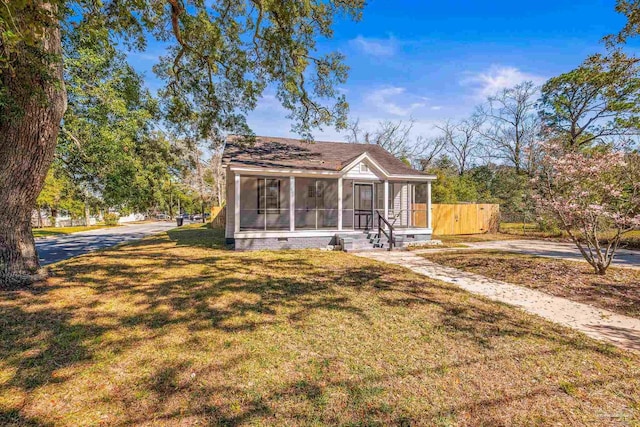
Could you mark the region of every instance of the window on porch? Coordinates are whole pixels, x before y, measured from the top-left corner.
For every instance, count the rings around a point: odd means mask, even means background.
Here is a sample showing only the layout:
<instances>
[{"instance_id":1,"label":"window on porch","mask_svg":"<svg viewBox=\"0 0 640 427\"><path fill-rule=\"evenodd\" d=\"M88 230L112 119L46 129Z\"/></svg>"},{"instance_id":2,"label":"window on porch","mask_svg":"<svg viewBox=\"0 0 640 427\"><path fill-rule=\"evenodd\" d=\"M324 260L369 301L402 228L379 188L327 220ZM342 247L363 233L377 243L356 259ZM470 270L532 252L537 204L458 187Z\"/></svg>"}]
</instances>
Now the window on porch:
<instances>
[{"instance_id":1,"label":"window on porch","mask_svg":"<svg viewBox=\"0 0 640 427\"><path fill-rule=\"evenodd\" d=\"M289 187L289 177L271 177L241 176L240 181L240 230L289 230Z\"/></svg>"},{"instance_id":2,"label":"window on porch","mask_svg":"<svg viewBox=\"0 0 640 427\"><path fill-rule=\"evenodd\" d=\"M338 225L338 183L337 179L325 179L305 178L297 177L295 181L295 228L303 230L314 229L337 229Z\"/></svg>"},{"instance_id":3,"label":"window on porch","mask_svg":"<svg viewBox=\"0 0 640 427\"><path fill-rule=\"evenodd\" d=\"M421 183L417 184L411 183L401 183L395 182L389 184L389 220L395 228L427 228L427 183Z\"/></svg>"}]
</instances>

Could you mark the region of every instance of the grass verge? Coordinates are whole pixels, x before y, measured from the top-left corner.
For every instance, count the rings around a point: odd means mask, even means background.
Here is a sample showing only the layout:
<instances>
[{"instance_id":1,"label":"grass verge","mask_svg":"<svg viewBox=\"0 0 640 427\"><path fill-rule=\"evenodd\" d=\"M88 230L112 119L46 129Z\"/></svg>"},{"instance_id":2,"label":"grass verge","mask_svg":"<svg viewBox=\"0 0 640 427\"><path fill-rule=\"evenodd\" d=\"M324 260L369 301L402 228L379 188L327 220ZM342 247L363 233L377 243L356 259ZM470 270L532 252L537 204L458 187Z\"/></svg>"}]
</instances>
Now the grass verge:
<instances>
[{"instance_id":1,"label":"grass verge","mask_svg":"<svg viewBox=\"0 0 640 427\"><path fill-rule=\"evenodd\" d=\"M569 235L564 231L541 231L536 223L500 223L500 234L507 236L516 236L514 238L541 239L557 239L567 241L571 241ZM629 249L640 249L640 230L628 232L624 235L621 241L621 247ZM613 232L609 233L604 233L601 240L604 242L613 237Z\"/></svg>"},{"instance_id":2,"label":"grass verge","mask_svg":"<svg viewBox=\"0 0 640 427\"><path fill-rule=\"evenodd\" d=\"M426 258L437 263L482 275L491 278L539 290L554 295L589 304L621 314L640 318L640 270L610 267L605 276L596 276L588 263L547 258L492 250L474 250L472 251L462 251L422 254Z\"/></svg>"},{"instance_id":3,"label":"grass verge","mask_svg":"<svg viewBox=\"0 0 640 427\"><path fill-rule=\"evenodd\" d=\"M32 231L34 238L50 237L69 234L79 232L105 228L110 226L104 225L86 226L62 227L54 227L34 228Z\"/></svg>"},{"instance_id":4,"label":"grass verge","mask_svg":"<svg viewBox=\"0 0 640 427\"><path fill-rule=\"evenodd\" d=\"M234 252L223 249L221 232L198 226L188 226L135 243L75 258L53 266L53 278L28 289L0 293L0 424L5 425L315 425L625 425L639 422L640 358L522 312L399 268L343 253L318 251Z\"/></svg>"},{"instance_id":5,"label":"grass verge","mask_svg":"<svg viewBox=\"0 0 640 427\"><path fill-rule=\"evenodd\" d=\"M455 247L455 245L464 245L465 243L480 242L504 240L520 240L524 238L523 236L503 233L485 233L481 234L461 235L433 235L433 239L441 240L443 244L448 245L451 247Z\"/></svg>"}]
</instances>

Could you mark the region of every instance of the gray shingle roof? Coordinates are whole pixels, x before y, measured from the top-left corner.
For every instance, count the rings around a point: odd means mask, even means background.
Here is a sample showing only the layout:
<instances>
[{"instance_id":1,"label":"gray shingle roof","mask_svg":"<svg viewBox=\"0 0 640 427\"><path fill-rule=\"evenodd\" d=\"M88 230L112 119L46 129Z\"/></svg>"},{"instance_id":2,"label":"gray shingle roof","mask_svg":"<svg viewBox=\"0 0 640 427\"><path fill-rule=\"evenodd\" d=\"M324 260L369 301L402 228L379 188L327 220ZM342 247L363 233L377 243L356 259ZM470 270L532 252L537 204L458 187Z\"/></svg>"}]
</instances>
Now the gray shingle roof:
<instances>
[{"instance_id":1,"label":"gray shingle roof","mask_svg":"<svg viewBox=\"0 0 640 427\"><path fill-rule=\"evenodd\" d=\"M259 136L255 138L255 145L246 144L241 137L231 136L227 138L222 161L224 165L249 166L259 168L287 168L324 171L340 171L360 155L365 152L387 172L392 175L426 175L425 173L411 168L378 145L317 141L310 143L297 139Z\"/></svg>"}]
</instances>

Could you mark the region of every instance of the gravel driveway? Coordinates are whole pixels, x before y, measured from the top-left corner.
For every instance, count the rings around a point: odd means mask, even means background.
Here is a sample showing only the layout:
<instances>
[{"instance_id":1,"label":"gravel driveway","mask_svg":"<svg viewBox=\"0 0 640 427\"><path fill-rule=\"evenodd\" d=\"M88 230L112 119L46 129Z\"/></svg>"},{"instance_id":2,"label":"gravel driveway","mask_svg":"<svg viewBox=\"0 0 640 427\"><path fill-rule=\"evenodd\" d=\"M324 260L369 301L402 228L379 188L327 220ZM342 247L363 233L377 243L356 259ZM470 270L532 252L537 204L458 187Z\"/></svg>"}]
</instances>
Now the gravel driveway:
<instances>
[{"instance_id":1,"label":"gravel driveway","mask_svg":"<svg viewBox=\"0 0 640 427\"><path fill-rule=\"evenodd\" d=\"M140 239L144 237L171 229L176 227L175 222L156 222L124 225L117 227L105 228L59 236L36 239L36 247L38 252L41 265L46 265L86 253L99 249L105 248L128 241Z\"/></svg>"},{"instance_id":2,"label":"gravel driveway","mask_svg":"<svg viewBox=\"0 0 640 427\"><path fill-rule=\"evenodd\" d=\"M492 249L555 258L579 261L585 261L575 244L551 241L533 240L504 240L502 241L472 242L463 242L471 249ZM612 265L619 267L640 268L640 251L636 251L620 249L616 252Z\"/></svg>"}]
</instances>

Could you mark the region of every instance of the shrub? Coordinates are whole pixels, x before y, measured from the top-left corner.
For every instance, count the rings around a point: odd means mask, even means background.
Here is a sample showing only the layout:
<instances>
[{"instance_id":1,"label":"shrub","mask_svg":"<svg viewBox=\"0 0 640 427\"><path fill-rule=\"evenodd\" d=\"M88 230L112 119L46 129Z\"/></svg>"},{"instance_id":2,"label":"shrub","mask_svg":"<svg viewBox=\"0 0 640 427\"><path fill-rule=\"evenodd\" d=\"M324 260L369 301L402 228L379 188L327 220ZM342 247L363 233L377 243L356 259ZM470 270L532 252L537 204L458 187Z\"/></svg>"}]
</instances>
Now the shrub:
<instances>
[{"instance_id":1,"label":"shrub","mask_svg":"<svg viewBox=\"0 0 640 427\"><path fill-rule=\"evenodd\" d=\"M113 213L106 213L104 216L104 221L107 226L114 226L118 224L118 221L119 217L117 214Z\"/></svg>"}]
</instances>

